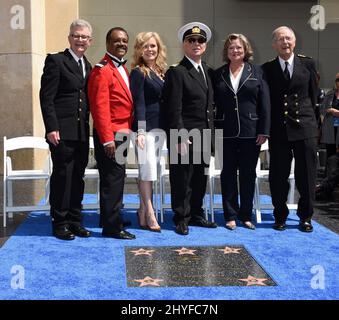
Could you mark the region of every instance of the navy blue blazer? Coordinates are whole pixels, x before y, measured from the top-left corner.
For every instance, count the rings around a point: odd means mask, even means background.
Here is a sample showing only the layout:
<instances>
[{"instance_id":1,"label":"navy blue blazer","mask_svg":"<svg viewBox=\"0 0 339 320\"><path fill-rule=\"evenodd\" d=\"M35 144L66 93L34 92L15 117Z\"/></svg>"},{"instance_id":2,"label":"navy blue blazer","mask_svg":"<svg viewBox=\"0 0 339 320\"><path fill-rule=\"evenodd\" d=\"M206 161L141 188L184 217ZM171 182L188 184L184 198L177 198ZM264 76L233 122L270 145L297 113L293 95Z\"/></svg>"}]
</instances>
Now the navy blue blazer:
<instances>
[{"instance_id":1,"label":"navy blue blazer","mask_svg":"<svg viewBox=\"0 0 339 320\"><path fill-rule=\"evenodd\" d=\"M226 64L216 70L213 78L216 109L216 115L215 124L216 128L223 129L223 136L227 138L254 138L260 135L264 135L269 136L270 130L270 102L269 89L267 84L263 77L263 73L261 67L245 62L243 71L237 92L235 92L232 86L230 78L229 64Z\"/></svg>"},{"instance_id":2,"label":"navy blue blazer","mask_svg":"<svg viewBox=\"0 0 339 320\"><path fill-rule=\"evenodd\" d=\"M163 86L163 81L151 70L150 76L146 76L142 73L138 67L131 71L130 76L130 87L133 99L134 105L134 119L132 129L136 132L139 128L148 131L160 127L159 120L160 106L159 104L161 99Z\"/></svg>"}]
</instances>

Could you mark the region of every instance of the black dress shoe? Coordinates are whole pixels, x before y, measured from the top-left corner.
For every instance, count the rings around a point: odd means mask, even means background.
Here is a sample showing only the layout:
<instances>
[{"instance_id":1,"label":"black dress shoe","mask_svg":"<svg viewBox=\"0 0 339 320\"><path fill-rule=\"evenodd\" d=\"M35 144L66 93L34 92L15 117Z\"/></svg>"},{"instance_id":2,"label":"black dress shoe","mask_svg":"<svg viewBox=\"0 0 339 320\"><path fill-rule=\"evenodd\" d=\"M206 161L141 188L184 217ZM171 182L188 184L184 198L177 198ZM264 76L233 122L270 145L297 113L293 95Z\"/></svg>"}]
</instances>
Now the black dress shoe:
<instances>
[{"instance_id":1,"label":"black dress shoe","mask_svg":"<svg viewBox=\"0 0 339 320\"><path fill-rule=\"evenodd\" d=\"M274 229L278 231L283 231L287 228L286 227L285 223L276 223L278 222L274 223L273 228Z\"/></svg>"},{"instance_id":2,"label":"black dress shoe","mask_svg":"<svg viewBox=\"0 0 339 320\"><path fill-rule=\"evenodd\" d=\"M83 227L81 226L75 225L71 225L69 229L70 229L73 234L77 236L86 238L91 236L91 232Z\"/></svg>"},{"instance_id":3,"label":"black dress shoe","mask_svg":"<svg viewBox=\"0 0 339 320\"><path fill-rule=\"evenodd\" d=\"M304 221L300 221L299 226L299 230L303 232L311 232L313 231L313 227L311 223L311 222Z\"/></svg>"},{"instance_id":4,"label":"black dress shoe","mask_svg":"<svg viewBox=\"0 0 339 320\"><path fill-rule=\"evenodd\" d=\"M127 240L131 240L136 238L136 236L132 234L127 231L123 230L119 231L121 232L116 233L104 232L103 230L102 235L102 236L111 238Z\"/></svg>"},{"instance_id":5,"label":"black dress shoe","mask_svg":"<svg viewBox=\"0 0 339 320\"><path fill-rule=\"evenodd\" d=\"M64 226L60 227L55 227L53 230L53 236L54 236L59 239L66 240L74 240L75 238L75 236L70 230L67 226Z\"/></svg>"},{"instance_id":6,"label":"black dress shoe","mask_svg":"<svg viewBox=\"0 0 339 320\"><path fill-rule=\"evenodd\" d=\"M184 222L179 222L176 226L175 231L177 234L184 235L188 235L189 231L187 224Z\"/></svg>"},{"instance_id":7,"label":"black dress shoe","mask_svg":"<svg viewBox=\"0 0 339 320\"><path fill-rule=\"evenodd\" d=\"M209 221L205 219L201 219L197 220L192 220L188 223L190 224L188 225L197 226L208 228L217 228L217 224L213 222Z\"/></svg>"}]
</instances>

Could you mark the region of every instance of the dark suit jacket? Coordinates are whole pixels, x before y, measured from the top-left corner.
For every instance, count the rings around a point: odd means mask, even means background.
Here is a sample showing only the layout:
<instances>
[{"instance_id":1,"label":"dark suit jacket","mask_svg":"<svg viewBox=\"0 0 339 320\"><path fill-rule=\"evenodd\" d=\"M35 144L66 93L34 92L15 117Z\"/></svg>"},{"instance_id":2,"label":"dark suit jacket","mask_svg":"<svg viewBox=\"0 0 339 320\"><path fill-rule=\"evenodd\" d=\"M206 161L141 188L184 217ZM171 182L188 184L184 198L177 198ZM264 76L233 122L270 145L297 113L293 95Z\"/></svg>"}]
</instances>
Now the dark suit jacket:
<instances>
[{"instance_id":1,"label":"dark suit jacket","mask_svg":"<svg viewBox=\"0 0 339 320\"><path fill-rule=\"evenodd\" d=\"M203 62L202 64L208 85L208 90L203 79L188 59L185 57L177 66L173 66L166 72L161 107L161 115L164 121L165 130L172 129L185 129L190 130L194 128L201 129L213 129L213 90L211 78L212 69Z\"/></svg>"},{"instance_id":2,"label":"dark suit jacket","mask_svg":"<svg viewBox=\"0 0 339 320\"><path fill-rule=\"evenodd\" d=\"M239 137L242 138L255 138L259 134L268 136L270 129L270 102L268 85L263 78L263 73L261 68L246 62L243 71L237 92L235 92L231 84L229 67L228 63L216 70L214 77L214 91L216 107L216 119L215 123L216 127L223 129L223 136L229 138Z\"/></svg>"},{"instance_id":3,"label":"dark suit jacket","mask_svg":"<svg viewBox=\"0 0 339 320\"><path fill-rule=\"evenodd\" d=\"M48 54L45 61L45 65L43 74L41 78L40 103L46 131L46 134L52 131L60 130L60 138L64 140L79 140L84 141L88 140L89 132L89 108L87 100L87 90L86 85L91 65L84 56L86 75L86 79L81 75L77 63L72 56L67 48L64 52L60 52L56 54Z\"/></svg>"},{"instance_id":4,"label":"dark suit jacket","mask_svg":"<svg viewBox=\"0 0 339 320\"><path fill-rule=\"evenodd\" d=\"M134 116L133 131L137 131L138 129L142 129L148 131L159 127L160 125L159 121L160 103L164 83L155 73L151 71L150 77L145 75L141 72L139 68L136 68L131 71L130 78L130 87L133 98L134 108ZM141 122L146 123L146 126L143 126ZM137 126L139 121L139 127Z\"/></svg>"},{"instance_id":5,"label":"dark suit jacket","mask_svg":"<svg viewBox=\"0 0 339 320\"><path fill-rule=\"evenodd\" d=\"M317 101L317 79L315 65L313 59L295 54L293 74L289 82L285 80L278 58L264 64L263 69L270 89L271 105L271 140L292 141L300 140L317 136L317 126L315 114L315 109Z\"/></svg>"}]
</instances>

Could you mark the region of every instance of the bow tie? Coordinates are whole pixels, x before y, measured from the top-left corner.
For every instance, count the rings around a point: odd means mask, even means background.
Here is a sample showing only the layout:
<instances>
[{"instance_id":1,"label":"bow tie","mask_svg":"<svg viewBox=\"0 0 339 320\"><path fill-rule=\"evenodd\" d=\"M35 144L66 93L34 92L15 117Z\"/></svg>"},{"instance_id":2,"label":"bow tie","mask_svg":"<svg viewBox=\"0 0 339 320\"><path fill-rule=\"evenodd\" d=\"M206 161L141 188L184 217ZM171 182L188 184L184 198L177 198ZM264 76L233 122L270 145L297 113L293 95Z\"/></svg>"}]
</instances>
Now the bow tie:
<instances>
[{"instance_id":1,"label":"bow tie","mask_svg":"<svg viewBox=\"0 0 339 320\"><path fill-rule=\"evenodd\" d=\"M121 65L125 65L127 61L128 60L124 60L122 61L114 57L111 57L111 58L117 65L117 67L120 67Z\"/></svg>"}]
</instances>

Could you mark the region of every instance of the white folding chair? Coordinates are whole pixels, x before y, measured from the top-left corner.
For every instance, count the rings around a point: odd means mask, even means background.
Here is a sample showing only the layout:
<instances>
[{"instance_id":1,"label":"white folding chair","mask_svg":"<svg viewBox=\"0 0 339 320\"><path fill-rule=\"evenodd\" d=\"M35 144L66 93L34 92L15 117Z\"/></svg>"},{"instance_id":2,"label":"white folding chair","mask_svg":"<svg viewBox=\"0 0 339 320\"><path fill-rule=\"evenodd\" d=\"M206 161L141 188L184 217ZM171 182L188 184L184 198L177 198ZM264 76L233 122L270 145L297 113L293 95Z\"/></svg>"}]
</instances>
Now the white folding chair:
<instances>
[{"instance_id":1,"label":"white folding chair","mask_svg":"<svg viewBox=\"0 0 339 320\"><path fill-rule=\"evenodd\" d=\"M96 203L86 204L85 202L83 205L83 209L92 210L98 210L98 214L100 211L100 194L99 189L100 191L100 186L99 173L97 168L86 167L84 175L84 180L92 180L96 181L96 199L97 199ZM94 159L94 143L92 135L89 140L89 155L90 159Z\"/></svg>"},{"instance_id":2,"label":"white folding chair","mask_svg":"<svg viewBox=\"0 0 339 320\"><path fill-rule=\"evenodd\" d=\"M261 169L261 161L259 157L256 169L256 176L257 174L255 185L254 203L254 207L256 214L256 219L259 224L262 220L261 215L261 209L273 209L272 203L266 204L261 203L260 196L260 185L263 181L268 182L269 176L269 169ZM294 172L295 162L294 157L292 160L290 174L288 179L290 184L290 188L288 194L287 205L289 209L297 209L297 205L294 201L295 193L295 179ZM261 152L264 152L266 157L267 165L269 165L269 155L268 140L261 147Z\"/></svg>"},{"instance_id":3,"label":"white folding chair","mask_svg":"<svg viewBox=\"0 0 339 320\"><path fill-rule=\"evenodd\" d=\"M50 209L49 202L49 184L51 172L51 163L48 145L44 138L27 136L8 139L7 140L6 135L3 139L3 226L6 227L7 213L10 219L13 217L12 213L17 212L22 212L38 210L44 211ZM25 180L45 180L45 193L44 204L40 205L20 206L15 206L13 203L13 181L23 181ZM46 150L47 154L43 169L14 170L13 168L12 159L9 154L10 151L15 151L22 149L37 149Z\"/></svg>"}]
</instances>

